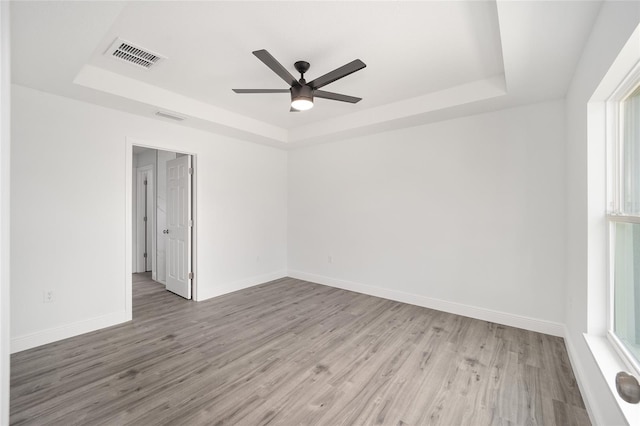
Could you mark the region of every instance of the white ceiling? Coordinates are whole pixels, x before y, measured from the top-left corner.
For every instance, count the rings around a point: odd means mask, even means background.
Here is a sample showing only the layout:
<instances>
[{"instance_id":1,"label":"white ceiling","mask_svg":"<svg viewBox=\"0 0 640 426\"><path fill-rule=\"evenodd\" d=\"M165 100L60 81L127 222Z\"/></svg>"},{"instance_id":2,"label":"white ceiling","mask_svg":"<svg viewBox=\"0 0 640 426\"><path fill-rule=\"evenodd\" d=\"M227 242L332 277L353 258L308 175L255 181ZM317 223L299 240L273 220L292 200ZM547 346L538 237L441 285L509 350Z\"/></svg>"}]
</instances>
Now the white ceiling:
<instances>
[{"instance_id":1,"label":"white ceiling","mask_svg":"<svg viewBox=\"0 0 640 426\"><path fill-rule=\"evenodd\" d=\"M268 1L198 2L47 2L12 2L12 80L18 84L151 117L158 110L171 111L188 118L182 124L278 146L287 146L362 134L527 103L563 97L600 6L600 1L504 1L272 2ZM314 109L301 113L289 113L289 94L242 95L231 92L231 88L287 88L286 84L250 52L265 48L295 76L294 61L305 60L311 63L307 82L358 57L368 67L322 89L364 98L356 105L316 98ZM156 69L144 70L103 55L117 37L168 57Z\"/></svg>"}]
</instances>

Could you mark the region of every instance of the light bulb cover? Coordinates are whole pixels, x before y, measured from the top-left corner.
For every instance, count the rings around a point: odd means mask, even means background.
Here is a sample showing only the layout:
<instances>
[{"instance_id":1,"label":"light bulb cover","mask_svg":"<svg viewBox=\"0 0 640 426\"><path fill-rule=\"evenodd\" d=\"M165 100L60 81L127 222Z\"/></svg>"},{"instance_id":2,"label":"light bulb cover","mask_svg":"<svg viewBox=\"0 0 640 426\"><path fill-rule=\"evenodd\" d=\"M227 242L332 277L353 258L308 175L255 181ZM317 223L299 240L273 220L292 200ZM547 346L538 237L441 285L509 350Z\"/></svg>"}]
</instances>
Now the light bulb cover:
<instances>
[{"instance_id":1,"label":"light bulb cover","mask_svg":"<svg viewBox=\"0 0 640 426\"><path fill-rule=\"evenodd\" d=\"M310 86L304 85L299 86L295 86L291 87L291 107L299 111L303 111L311 109L313 106L313 92Z\"/></svg>"},{"instance_id":2,"label":"light bulb cover","mask_svg":"<svg viewBox=\"0 0 640 426\"><path fill-rule=\"evenodd\" d=\"M297 110L302 111L308 110L312 108L314 103L310 100L305 98L300 98L293 100L291 103L291 107Z\"/></svg>"}]
</instances>

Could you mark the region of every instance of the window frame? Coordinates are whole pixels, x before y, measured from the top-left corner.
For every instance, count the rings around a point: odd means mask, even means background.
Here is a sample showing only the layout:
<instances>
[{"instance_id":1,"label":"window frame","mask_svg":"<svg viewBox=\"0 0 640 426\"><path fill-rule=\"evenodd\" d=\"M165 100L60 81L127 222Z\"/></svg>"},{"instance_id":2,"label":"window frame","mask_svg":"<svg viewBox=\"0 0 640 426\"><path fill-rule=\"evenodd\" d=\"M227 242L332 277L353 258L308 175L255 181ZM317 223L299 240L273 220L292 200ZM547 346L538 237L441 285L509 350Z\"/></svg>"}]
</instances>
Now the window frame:
<instances>
[{"instance_id":1,"label":"window frame","mask_svg":"<svg viewBox=\"0 0 640 426\"><path fill-rule=\"evenodd\" d=\"M636 215L624 214L621 205L623 198L622 192L623 172L623 151L622 130L624 125L621 111L623 101L631 95L640 85L640 60L616 88L605 102L606 162L606 204L605 208L607 225L607 288L606 335L607 339L627 367L636 375L640 375L640 359L630 352L614 331L614 306L615 300L614 295L615 287L614 283L615 241L615 233L613 229L616 223L640 224L640 214Z\"/></svg>"}]
</instances>

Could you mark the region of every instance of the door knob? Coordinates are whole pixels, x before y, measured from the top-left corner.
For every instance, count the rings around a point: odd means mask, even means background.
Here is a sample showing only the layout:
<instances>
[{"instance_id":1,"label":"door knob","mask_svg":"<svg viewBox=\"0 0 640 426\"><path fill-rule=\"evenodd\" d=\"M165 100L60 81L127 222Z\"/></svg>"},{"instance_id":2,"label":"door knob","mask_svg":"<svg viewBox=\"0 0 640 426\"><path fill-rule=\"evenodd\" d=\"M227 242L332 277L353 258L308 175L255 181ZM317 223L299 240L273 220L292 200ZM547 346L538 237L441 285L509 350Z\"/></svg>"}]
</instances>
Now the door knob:
<instances>
[{"instance_id":1,"label":"door knob","mask_svg":"<svg viewBox=\"0 0 640 426\"><path fill-rule=\"evenodd\" d=\"M167 229L163 230L164 235L165 234L168 234L170 232L168 231L170 230Z\"/></svg>"}]
</instances>

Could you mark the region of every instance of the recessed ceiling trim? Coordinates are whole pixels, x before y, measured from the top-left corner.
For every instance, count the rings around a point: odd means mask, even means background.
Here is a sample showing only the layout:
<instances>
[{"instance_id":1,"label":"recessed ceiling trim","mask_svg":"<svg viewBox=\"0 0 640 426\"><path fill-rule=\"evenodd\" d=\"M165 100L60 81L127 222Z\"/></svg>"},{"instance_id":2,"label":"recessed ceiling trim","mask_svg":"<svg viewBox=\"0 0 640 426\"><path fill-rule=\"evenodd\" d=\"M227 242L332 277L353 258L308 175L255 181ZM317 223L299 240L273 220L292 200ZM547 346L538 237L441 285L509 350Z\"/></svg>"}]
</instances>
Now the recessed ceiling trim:
<instances>
[{"instance_id":1,"label":"recessed ceiling trim","mask_svg":"<svg viewBox=\"0 0 640 426\"><path fill-rule=\"evenodd\" d=\"M117 38L110 46L105 53L105 55L109 56L136 66L148 70L162 62L166 57L162 55L145 48L143 48L125 40Z\"/></svg>"},{"instance_id":2,"label":"recessed ceiling trim","mask_svg":"<svg viewBox=\"0 0 640 426\"><path fill-rule=\"evenodd\" d=\"M153 111L178 111L182 115L189 118L184 123L207 122L209 126L219 128L218 132L231 133L238 139L244 138L250 140L280 146L288 142L288 133L285 129L226 110L222 108L175 93L144 82L90 65L85 65L76 76L73 82L78 85L93 89L149 106L153 107Z\"/></svg>"},{"instance_id":3,"label":"recessed ceiling trim","mask_svg":"<svg viewBox=\"0 0 640 426\"><path fill-rule=\"evenodd\" d=\"M294 128L289 130L289 144L296 144L335 140L336 137L355 137L382 131L386 131L404 127L407 122L436 112L477 102L501 97L507 95L505 76L501 74L490 78L476 81L420 96L355 112L323 121Z\"/></svg>"}]
</instances>

